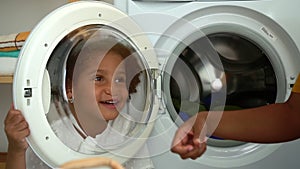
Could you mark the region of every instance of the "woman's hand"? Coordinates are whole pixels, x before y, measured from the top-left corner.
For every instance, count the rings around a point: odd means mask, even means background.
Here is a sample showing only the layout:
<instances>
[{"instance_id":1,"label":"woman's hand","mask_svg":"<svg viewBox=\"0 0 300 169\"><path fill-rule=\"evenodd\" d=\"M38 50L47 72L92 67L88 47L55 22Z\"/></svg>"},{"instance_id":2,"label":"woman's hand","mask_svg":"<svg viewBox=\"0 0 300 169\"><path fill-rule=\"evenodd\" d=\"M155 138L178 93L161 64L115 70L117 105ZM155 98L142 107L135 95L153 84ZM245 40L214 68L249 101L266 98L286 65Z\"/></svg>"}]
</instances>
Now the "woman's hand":
<instances>
[{"instance_id":1,"label":"woman's hand","mask_svg":"<svg viewBox=\"0 0 300 169\"><path fill-rule=\"evenodd\" d=\"M188 120L182 125L180 126L175 135L173 141L171 151L180 155L182 159L186 159L188 158L195 159L201 156L206 150L206 135L207 133L205 121L207 116L203 113L198 113Z\"/></svg>"}]
</instances>

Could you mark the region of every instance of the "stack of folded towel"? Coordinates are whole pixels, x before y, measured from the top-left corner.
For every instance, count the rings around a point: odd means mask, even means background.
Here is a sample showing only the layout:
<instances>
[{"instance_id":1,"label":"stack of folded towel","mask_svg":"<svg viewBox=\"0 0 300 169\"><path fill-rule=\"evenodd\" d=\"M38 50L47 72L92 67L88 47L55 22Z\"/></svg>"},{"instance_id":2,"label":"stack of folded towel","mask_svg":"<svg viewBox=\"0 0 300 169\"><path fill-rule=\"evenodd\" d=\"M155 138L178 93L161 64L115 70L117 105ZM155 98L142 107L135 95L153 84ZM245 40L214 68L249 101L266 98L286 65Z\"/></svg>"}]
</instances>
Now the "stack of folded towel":
<instances>
[{"instance_id":1,"label":"stack of folded towel","mask_svg":"<svg viewBox=\"0 0 300 169\"><path fill-rule=\"evenodd\" d=\"M20 50L24 44L30 32L22 32L20 33L5 35L0 36L0 75L12 75L14 72L17 61L20 51Z\"/></svg>"}]
</instances>

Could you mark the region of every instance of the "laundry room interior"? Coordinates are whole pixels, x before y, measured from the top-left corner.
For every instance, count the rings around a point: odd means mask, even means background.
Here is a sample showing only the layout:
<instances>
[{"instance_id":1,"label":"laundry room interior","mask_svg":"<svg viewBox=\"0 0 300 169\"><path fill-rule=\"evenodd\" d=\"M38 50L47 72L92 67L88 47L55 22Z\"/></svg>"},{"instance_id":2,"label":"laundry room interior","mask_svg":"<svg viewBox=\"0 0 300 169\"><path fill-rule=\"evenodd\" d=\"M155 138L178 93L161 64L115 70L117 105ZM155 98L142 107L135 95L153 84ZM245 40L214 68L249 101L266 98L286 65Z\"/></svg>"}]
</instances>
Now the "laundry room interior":
<instances>
[{"instance_id":1,"label":"laundry room interior","mask_svg":"<svg viewBox=\"0 0 300 169\"><path fill-rule=\"evenodd\" d=\"M229 140L207 135L205 143L207 144L206 152L202 156L195 159L183 159L171 150L177 129L200 111L220 110L239 110L286 102L292 93L300 72L300 34L295 26L300 24L300 19L295 14L300 2L293 0L288 1L278 0L145 0L2 0L0 8L0 169L6 169L8 142L5 130L5 118L12 106L20 108L32 130L27 139L31 151L49 168L60 168L69 161L90 158L96 160L103 158L127 169L143 169L147 166L154 169L175 168L194 169L198 168L209 169L277 169L288 168L295 169L300 167L300 162L297 157L300 151L300 139L270 144ZM129 98L126 103L126 109L134 108L130 117L123 116L135 122L133 126L126 123L119 123L124 130L130 127L132 139L120 141L123 137L114 137L116 143L107 150L99 145L92 138L90 144L96 149L86 153L81 148L75 149L63 140L64 133L59 133L53 128L56 120L61 120L67 131L73 131L66 125L71 123L76 131L88 138L93 137L84 129L91 124L75 122L80 115L73 116L73 100L70 101L68 93L67 63L74 52L80 57L97 35L104 36L98 39L113 38L129 47L141 69L136 91L131 94L128 88ZM121 100L109 100L104 102L111 108ZM222 114L216 114L217 121L222 118ZM110 162L103 164L114 168ZM29 163L39 169L39 164ZM71 83L75 89L74 78ZM61 154L55 151L64 150ZM35 50L40 45L42 49Z\"/></svg>"}]
</instances>

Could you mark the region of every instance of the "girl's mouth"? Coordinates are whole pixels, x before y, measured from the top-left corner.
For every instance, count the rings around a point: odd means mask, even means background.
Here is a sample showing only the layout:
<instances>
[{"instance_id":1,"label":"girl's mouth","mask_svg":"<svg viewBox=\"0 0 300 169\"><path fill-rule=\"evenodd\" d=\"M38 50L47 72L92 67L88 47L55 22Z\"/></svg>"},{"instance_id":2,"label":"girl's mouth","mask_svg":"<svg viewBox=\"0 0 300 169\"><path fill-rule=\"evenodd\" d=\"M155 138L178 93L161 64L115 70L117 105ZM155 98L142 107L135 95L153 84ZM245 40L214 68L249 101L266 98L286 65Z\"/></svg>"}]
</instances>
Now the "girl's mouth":
<instances>
[{"instance_id":1,"label":"girl's mouth","mask_svg":"<svg viewBox=\"0 0 300 169\"><path fill-rule=\"evenodd\" d=\"M115 109L119 101L117 100L106 100L104 101L100 101L100 103L106 107L111 109Z\"/></svg>"},{"instance_id":2,"label":"girl's mouth","mask_svg":"<svg viewBox=\"0 0 300 169\"><path fill-rule=\"evenodd\" d=\"M102 103L107 104L117 104L117 100L109 100L105 101L102 101Z\"/></svg>"}]
</instances>

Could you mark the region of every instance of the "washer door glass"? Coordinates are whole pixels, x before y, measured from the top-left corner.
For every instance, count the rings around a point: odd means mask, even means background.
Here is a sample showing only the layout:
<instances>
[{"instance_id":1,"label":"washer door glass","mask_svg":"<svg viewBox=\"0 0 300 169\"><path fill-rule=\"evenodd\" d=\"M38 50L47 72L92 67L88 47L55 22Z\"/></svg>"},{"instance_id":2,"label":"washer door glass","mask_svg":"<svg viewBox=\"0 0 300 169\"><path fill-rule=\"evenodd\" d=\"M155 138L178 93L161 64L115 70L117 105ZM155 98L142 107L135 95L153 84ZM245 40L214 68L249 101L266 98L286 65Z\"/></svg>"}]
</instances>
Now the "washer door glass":
<instances>
[{"instance_id":1,"label":"washer door glass","mask_svg":"<svg viewBox=\"0 0 300 169\"><path fill-rule=\"evenodd\" d=\"M174 121L180 126L182 121L178 120L178 116L184 121L188 119L200 111L210 111L211 109L234 110L256 107L274 103L276 98L276 90L277 86L275 73L271 64L265 52L254 43L246 38L236 34L230 33L215 33L207 36L218 56L221 62L217 62L213 57L206 57L209 59L203 59L207 50L203 48L206 38L201 38L193 42L182 51L174 64L169 64L171 71L171 78L165 75L166 83L164 87L167 94L170 97L173 104L167 104L168 109ZM229 147L238 146L245 143L243 142L228 140L211 136L208 140L208 145L218 147ZM220 79L225 85L221 86L225 89L214 93L209 82L209 77L212 77L217 71L223 72ZM226 91L226 100L224 107L218 104L219 100L218 97L225 93L219 93ZM211 98L215 94L217 99Z\"/></svg>"},{"instance_id":2,"label":"washer door glass","mask_svg":"<svg viewBox=\"0 0 300 169\"><path fill-rule=\"evenodd\" d=\"M47 119L53 131L62 142L72 149L87 154L100 154L107 151L111 151L127 145L133 139L138 138L145 128L151 111L146 101L150 99L149 90L149 76L139 51L135 45L123 34L117 30L111 27L98 24L81 27L71 32L60 41L51 55L46 67L51 83L51 103L49 112L47 114Z\"/></svg>"}]
</instances>

